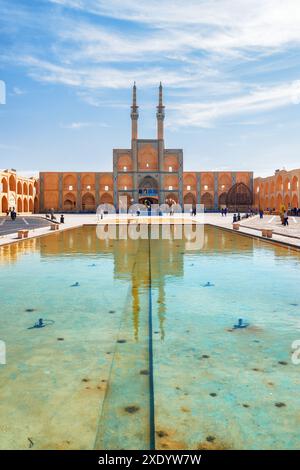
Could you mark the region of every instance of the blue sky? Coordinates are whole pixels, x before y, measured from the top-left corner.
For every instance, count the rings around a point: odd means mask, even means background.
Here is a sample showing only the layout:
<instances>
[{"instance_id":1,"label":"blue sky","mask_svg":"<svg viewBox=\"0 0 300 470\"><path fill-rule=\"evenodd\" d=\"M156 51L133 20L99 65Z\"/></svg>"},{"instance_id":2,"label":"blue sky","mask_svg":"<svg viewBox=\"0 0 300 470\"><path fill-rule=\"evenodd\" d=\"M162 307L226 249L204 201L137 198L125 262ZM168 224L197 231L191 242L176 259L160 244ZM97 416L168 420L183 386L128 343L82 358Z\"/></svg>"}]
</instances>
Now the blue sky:
<instances>
[{"instance_id":1,"label":"blue sky","mask_svg":"<svg viewBox=\"0 0 300 470\"><path fill-rule=\"evenodd\" d=\"M132 82L137 82L140 111L139 137L155 138L157 93L158 82L163 81L166 110L166 146L172 148L184 148L184 170L254 170L256 175L272 175L275 169L300 167L300 0L140 0L0 0L0 79L6 82L6 105L0 105L0 168L15 168L26 174L42 170L95 170L112 171L112 147L127 148L130 144L130 104Z\"/></svg>"}]
</instances>

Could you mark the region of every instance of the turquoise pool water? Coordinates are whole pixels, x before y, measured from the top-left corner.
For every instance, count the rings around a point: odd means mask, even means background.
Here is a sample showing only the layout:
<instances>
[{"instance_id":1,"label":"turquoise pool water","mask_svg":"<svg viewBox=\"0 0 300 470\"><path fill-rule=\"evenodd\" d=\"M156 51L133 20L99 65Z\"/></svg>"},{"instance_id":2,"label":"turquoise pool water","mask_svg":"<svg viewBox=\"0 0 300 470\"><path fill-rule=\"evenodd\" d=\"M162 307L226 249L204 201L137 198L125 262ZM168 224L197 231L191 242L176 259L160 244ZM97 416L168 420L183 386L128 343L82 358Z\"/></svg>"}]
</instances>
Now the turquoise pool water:
<instances>
[{"instance_id":1,"label":"turquoise pool water","mask_svg":"<svg viewBox=\"0 0 300 470\"><path fill-rule=\"evenodd\" d=\"M0 365L0 449L8 449L205 449L299 449L300 400L299 395L300 367L291 362L292 342L300 338L300 258L298 252L218 229L206 225L204 248L198 251L186 251L184 240L125 240L103 241L97 239L95 227L87 227L26 241L0 249L0 287L1 291L0 340L6 341L7 365ZM251 324L244 330L234 330L233 326L241 316ZM46 328L28 329L40 318L53 321ZM212 287L203 287L210 280ZM70 287L78 281L79 287Z\"/></svg>"}]
</instances>

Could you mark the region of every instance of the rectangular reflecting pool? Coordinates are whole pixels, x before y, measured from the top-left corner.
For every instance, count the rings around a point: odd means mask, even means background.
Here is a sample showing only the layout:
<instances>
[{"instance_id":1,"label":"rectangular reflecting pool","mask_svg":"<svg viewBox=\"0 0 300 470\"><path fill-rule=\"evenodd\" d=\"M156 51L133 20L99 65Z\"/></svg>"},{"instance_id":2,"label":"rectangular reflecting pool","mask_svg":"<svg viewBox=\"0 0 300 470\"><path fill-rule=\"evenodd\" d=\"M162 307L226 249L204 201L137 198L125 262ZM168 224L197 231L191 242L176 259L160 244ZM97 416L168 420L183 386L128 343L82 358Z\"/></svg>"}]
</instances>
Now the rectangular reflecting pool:
<instances>
[{"instance_id":1,"label":"rectangular reflecting pool","mask_svg":"<svg viewBox=\"0 0 300 470\"><path fill-rule=\"evenodd\" d=\"M292 343L300 338L300 257L297 251L205 225L203 248L198 250L187 250L185 240L176 239L98 240L95 227L85 227L30 240L0 248L0 340L6 344L6 364L0 365L0 449L298 449L300 445L300 366L292 362ZM250 324L247 328L234 329L239 318ZM31 328L42 317L44 328Z\"/></svg>"}]
</instances>

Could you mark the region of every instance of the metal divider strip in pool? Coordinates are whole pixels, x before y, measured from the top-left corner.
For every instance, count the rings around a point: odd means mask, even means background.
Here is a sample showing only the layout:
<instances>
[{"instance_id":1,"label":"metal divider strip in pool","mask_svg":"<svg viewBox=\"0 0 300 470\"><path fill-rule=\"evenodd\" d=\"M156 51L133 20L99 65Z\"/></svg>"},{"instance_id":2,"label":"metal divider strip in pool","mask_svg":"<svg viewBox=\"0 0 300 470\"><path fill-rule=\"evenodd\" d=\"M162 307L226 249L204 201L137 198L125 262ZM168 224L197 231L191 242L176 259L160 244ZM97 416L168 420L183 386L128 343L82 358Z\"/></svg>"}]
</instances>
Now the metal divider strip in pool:
<instances>
[{"instance_id":1,"label":"metal divider strip in pool","mask_svg":"<svg viewBox=\"0 0 300 470\"><path fill-rule=\"evenodd\" d=\"M148 240L138 240L131 274L132 278L130 289L122 315L114 349L106 393L101 408L97 428L94 448L100 450L129 450L133 449L140 450L149 449L153 445L149 425L149 378L150 374L149 365L149 287L149 274L148 270L149 262L149 255ZM140 274L144 274L143 279Z\"/></svg>"},{"instance_id":2,"label":"metal divider strip in pool","mask_svg":"<svg viewBox=\"0 0 300 470\"><path fill-rule=\"evenodd\" d=\"M149 266L149 276L148 293L149 297L148 314L148 320L149 334L148 332L149 348L149 417L150 439L150 450L155 450L155 410L154 387L154 381L153 358L153 333L152 310L152 282L151 259L151 228L149 224L148 229L148 240L149 254L148 258Z\"/></svg>"}]
</instances>

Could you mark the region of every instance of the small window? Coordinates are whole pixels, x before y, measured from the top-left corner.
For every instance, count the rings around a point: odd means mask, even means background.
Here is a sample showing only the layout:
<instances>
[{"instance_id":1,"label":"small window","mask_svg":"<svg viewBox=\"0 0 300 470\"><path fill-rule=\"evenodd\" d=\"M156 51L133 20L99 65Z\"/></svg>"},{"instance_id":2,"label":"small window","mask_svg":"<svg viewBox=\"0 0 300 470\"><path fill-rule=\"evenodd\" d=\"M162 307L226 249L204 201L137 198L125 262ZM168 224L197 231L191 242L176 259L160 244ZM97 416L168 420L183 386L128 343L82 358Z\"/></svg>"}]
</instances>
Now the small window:
<instances>
[{"instance_id":1,"label":"small window","mask_svg":"<svg viewBox=\"0 0 300 470\"><path fill-rule=\"evenodd\" d=\"M169 190L173 190L173 186L169 186L168 190L169 188Z\"/></svg>"},{"instance_id":2,"label":"small window","mask_svg":"<svg viewBox=\"0 0 300 470\"><path fill-rule=\"evenodd\" d=\"M105 186L105 191L108 191L109 189L109 187L107 186Z\"/></svg>"},{"instance_id":3,"label":"small window","mask_svg":"<svg viewBox=\"0 0 300 470\"><path fill-rule=\"evenodd\" d=\"M127 171L127 166L124 166L123 169L123 171Z\"/></svg>"},{"instance_id":4,"label":"small window","mask_svg":"<svg viewBox=\"0 0 300 470\"><path fill-rule=\"evenodd\" d=\"M187 187L188 192L189 191L191 190L191 186L189 184Z\"/></svg>"},{"instance_id":5,"label":"small window","mask_svg":"<svg viewBox=\"0 0 300 470\"><path fill-rule=\"evenodd\" d=\"M72 191L73 190L73 186L71 185L68 187L69 191Z\"/></svg>"},{"instance_id":6,"label":"small window","mask_svg":"<svg viewBox=\"0 0 300 470\"><path fill-rule=\"evenodd\" d=\"M124 190L126 191L127 190L127 186L124 186Z\"/></svg>"},{"instance_id":7,"label":"small window","mask_svg":"<svg viewBox=\"0 0 300 470\"><path fill-rule=\"evenodd\" d=\"M91 190L91 186L89 185L87 185L86 189L89 190Z\"/></svg>"},{"instance_id":8,"label":"small window","mask_svg":"<svg viewBox=\"0 0 300 470\"><path fill-rule=\"evenodd\" d=\"M169 166L169 172L172 172L173 170L172 166Z\"/></svg>"}]
</instances>

